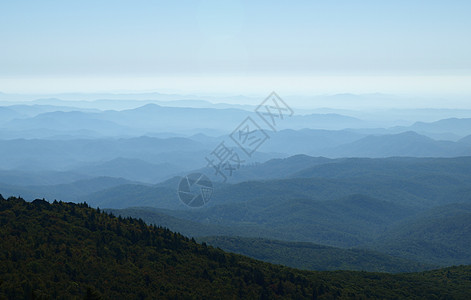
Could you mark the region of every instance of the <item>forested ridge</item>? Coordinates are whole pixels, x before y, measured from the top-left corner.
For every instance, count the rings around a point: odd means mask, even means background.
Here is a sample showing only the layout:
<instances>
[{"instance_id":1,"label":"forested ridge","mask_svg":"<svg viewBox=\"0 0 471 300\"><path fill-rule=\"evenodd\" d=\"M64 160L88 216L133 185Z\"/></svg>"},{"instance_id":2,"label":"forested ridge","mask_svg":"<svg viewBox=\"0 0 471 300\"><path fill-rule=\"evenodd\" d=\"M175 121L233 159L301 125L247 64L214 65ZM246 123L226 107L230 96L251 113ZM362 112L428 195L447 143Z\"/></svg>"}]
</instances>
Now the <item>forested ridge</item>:
<instances>
[{"instance_id":1,"label":"forested ridge","mask_svg":"<svg viewBox=\"0 0 471 300\"><path fill-rule=\"evenodd\" d=\"M165 228L148 225L140 219L117 217L86 205L60 202L49 203L43 200L28 202L20 198L0 198L0 298L11 299L151 299L155 298L174 299L370 299L376 298L391 299L405 298L430 299L465 299L471 295L471 267L463 266L418 273L400 274L373 273L348 271L320 272L303 271L262 262L239 255L231 254L195 241Z\"/></svg>"}]
</instances>

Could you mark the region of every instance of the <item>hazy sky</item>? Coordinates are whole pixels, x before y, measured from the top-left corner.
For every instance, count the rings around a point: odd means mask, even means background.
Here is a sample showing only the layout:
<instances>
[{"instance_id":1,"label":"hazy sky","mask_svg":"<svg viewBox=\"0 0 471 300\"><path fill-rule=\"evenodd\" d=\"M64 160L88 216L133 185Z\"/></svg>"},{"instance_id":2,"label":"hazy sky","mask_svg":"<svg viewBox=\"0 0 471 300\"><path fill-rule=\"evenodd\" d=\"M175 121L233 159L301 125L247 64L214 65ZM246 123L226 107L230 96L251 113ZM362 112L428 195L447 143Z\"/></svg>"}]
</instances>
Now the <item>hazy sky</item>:
<instances>
[{"instance_id":1,"label":"hazy sky","mask_svg":"<svg viewBox=\"0 0 471 300\"><path fill-rule=\"evenodd\" d=\"M135 1L0 1L0 92L32 92L158 89L204 91L210 90L242 93L257 83L260 91L286 87L301 92L416 92L470 93L471 57L471 1L359 1ZM215 79L222 82L212 85ZM311 87L317 83L318 89Z\"/></svg>"}]
</instances>

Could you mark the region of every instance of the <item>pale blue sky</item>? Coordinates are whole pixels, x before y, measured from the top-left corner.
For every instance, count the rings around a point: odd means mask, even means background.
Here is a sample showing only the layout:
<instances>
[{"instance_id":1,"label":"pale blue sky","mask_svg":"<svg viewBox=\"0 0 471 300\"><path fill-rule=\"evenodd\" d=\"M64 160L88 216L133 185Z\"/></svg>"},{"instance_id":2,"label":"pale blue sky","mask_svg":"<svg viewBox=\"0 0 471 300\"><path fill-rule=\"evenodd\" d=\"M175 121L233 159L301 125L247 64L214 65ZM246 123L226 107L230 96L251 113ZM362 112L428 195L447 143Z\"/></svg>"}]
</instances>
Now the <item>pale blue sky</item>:
<instances>
[{"instance_id":1,"label":"pale blue sky","mask_svg":"<svg viewBox=\"0 0 471 300\"><path fill-rule=\"evenodd\" d=\"M141 1L19 1L0 1L0 79L11 79L72 77L89 78L100 77L205 76L289 76L322 75L442 76L471 75L471 1L391 1ZM0 85L0 91L9 88Z\"/></svg>"}]
</instances>

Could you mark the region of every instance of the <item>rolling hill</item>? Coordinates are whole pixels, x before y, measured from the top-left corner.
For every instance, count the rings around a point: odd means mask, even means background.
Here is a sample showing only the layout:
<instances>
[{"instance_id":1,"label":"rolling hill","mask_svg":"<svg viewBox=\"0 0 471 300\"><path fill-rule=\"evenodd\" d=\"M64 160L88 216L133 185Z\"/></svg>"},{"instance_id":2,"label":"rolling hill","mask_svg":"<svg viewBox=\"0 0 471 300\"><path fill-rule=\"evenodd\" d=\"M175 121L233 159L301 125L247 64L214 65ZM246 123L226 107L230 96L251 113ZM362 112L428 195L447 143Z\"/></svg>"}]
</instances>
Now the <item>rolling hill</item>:
<instances>
[{"instance_id":1,"label":"rolling hill","mask_svg":"<svg viewBox=\"0 0 471 300\"><path fill-rule=\"evenodd\" d=\"M71 171L78 174L83 174L87 176L99 177L102 176L122 178L132 181L147 183L152 183L154 184L177 174L182 171L180 167L167 163L155 164L138 159L132 158L123 158L119 157L102 163L96 163L96 162L73 169Z\"/></svg>"},{"instance_id":2,"label":"rolling hill","mask_svg":"<svg viewBox=\"0 0 471 300\"><path fill-rule=\"evenodd\" d=\"M375 135L370 135L357 141L326 150L323 155L331 157L368 157L372 158L401 156L410 157L453 157L469 155L471 148L461 143L449 141L438 141L412 131L408 131L397 134ZM313 154L318 155L318 153Z\"/></svg>"},{"instance_id":3,"label":"rolling hill","mask_svg":"<svg viewBox=\"0 0 471 300\"><path fill-rule=\"evenodd\" d=\"M203 242L230 252L240 254L271 263L283 265L299 269L310 270L351 270L377 272L385 272L392 273L422 271L426 269L430 269L433 267L407 260L363 249L343 249L302 242L290 242L257 238L232 237L222 236L196 238L197 242Z\"/></svg>"},{"instance_id":4,"label":"rolling hill","mask_svg":"<svg viewBox=\"0 0 471 300\"><path fill-rule=\"evenodd\" d=\"M459 140L459 142L467 145L471 145L471 135L467 135L469 136L463 137L463 138Z\"/></svg>"},{"instance_id":5,"label":"rolling hill","mask_svg":"<svg viewBox=\"0 0 471 300\"><path fill-rule=\"evenodd\" d=\"M400 220L416 213L414 209L362 195L353 195L329 201L320 201L298 198L290 198L285 201L283 196L276 198L271 197L254 199L244 202L210 206L195 210L162 210L162 212L178 218L206 224L220 225L237 229L237 232L246 232L238 235L257 237L295 241L306 241L338 247L351 247L371 241L378 235L382 233L391 225Z\"/></svg>"},{"instance_id":6,"label":"rolling hill","mask_svg":"<svg viewBox=\"0 0 471 300\"><path fill-rule=\"evenodd\" d=\"M410 219L405 220L397 224L371 245L368 247L393 255L435 264L444 265L450 265L471 264L471 250L469 246L471 243L471 205L469 204L452 204L433 208Z\"/></svg>"},{"instance_id":7,"label":"rolling hill","mask_svg":"<svg viewBox=\"0 0 471 300\"><path fill-rule=\"evenodd\" d=\"M31 170L39 171L46 170L68 170L88 166L92 163L97 165L107 161L120 158L131 159L139 159L153 164L170 163L179 166L185 166L190 169L200 167L204 162L204 156L211 151L211 147L186 138L159 138L142 136L138 137L117 139L83 139L61 140L23 139L0 140L0 164L3 169L18 169L24 172Z\"/></svg>"},{"instance_id":8,"label":"rolling hill","mask_svg":"<svg viewBox=\"0 0 471 300\"><path fill-rule=\"evenodd\" d=\"M292 242L253 238L255 236L269 236L273 238L282 236L276 228L261 227L255 227L248 224L240 224L240 226L215 224L187 220L170 216L156 209L146 208L129 208L125 209L106 209L105 211L124 217L142 218L146 223L161 226L190 237L194 237L199 241L203 241L226 250L273 263L283 264L291 267L314 270L337 270L342 269L353 270L399 272L424 270L430 266L396 258L363 249L344 249L300 242Z\"/></svg>"},{"instance_id":9,"label":"rolling hill","mask_svg":"<svg viewBox=\"0 0 471 300\"><path fill-rule=\"evenodd\" d=\"M452 133L463 136L471 135L471 118L448 118L432 122L417 122L407 128L410 130L419 132L423 131L423 132L446 133Z\"/></svg>"}]
</instances>

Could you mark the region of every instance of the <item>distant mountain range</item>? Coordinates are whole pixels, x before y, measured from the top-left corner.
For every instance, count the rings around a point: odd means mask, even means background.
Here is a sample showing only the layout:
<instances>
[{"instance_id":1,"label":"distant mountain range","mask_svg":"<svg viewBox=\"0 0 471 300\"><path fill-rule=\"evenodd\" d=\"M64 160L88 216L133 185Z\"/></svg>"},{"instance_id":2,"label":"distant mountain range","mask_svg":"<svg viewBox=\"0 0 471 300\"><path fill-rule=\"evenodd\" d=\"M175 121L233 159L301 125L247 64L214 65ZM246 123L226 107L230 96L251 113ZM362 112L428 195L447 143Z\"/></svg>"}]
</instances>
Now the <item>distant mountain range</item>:
<instances>
[{"instance_id":1,"label":"distant mountain range","mask_svg":"<svg viewBox=\"0 0 471 300\"><path fill-rule=\"evenodd\" d=\"M9 171L19 170L23 173L34 172L67 172L90 177L102 176L121 177L128 180L155 183L176 175L182 175L193 170L202 170L209 174L215 171L210 169L203 170L207 163L205 159L223 140L234 151L242 151L227 137L215 137L199 134L187 138L181 137L171 137L161 138L144 136L132 138L68 139L18 139L0 140L0 170ZM467 156L471 154L471 144L469 136L457 142L445 141L437 141L413 132L385 135L364 135L348 131L303 130L283 130L273 134L258 150L252 157L242 156L242 167L228 179L232 182L242 180L249 169L255 178L276 178L271 173L258 170L259 166L247 167L276 158L282 158L296 154L305 154L332 158L351 157L379 158L386 157L452 157ZM283 166L283 171L289 171L294 165Z\"/></svg>"},{"instance_id":2,"label":"distant mountain range","mask_svg":"<svg viewBox=\"0 0 471 300\"><path fill-rule=\"evenodd\" d=\"M260 126L268 128L253 111L230 108L219 109L215 108L196 108L160 106L156 104L147 104L137 108L118 111L109 110L103 111L63 110L59 107L54 111L48 111L32 116L25 113L23 114L6 107L0 114L8 115L10 111L14 112L0 124L0 129L5 132L12 131L19 135L39 129L53 131L64 134L68 132L90 131L93 136L107 136L120 137L158 132L168 132L194 134L211 129L217 129L221 135L230 133L247 117L251 117L258 122ZM294 129L311 128L337 130L346 128L367 126L365 122L352 117L335 114L309 114L305 115L296 115L280 122L277 126L281 129L290 128ZM42 134L38 130L38 135Z\"/></svg>"},{"instance_id":3,"label":"distant mountain range","mask_svg":"<svg viewBox=\"0 0 471 300\"><path fill-rule=\"evenodd\" d=\"M270 160L264 163L248 165L240 169L229 182L234 184L221 184L213 169L202 169L208 176L213 177L216 188L209 206L217 203L244 202L250 199L271 197L306 198L316 200L336 199L354 194L363 194L372 197L418 207L450 203L466 199L465 192L471 179L469 174L470 162L469 157L455 158L429 158L345 159L330 159L299 155L288 158ZM44 181L36 181L35 185L42 184L54 192L54 181L71 184L73 180L90 179L97 176L130 177L159 176L173 170L171 166L165 165L159 166L144 163L130 159L119 159L110 164L91 166L81 169L76 169L72 172L62 172L24 173L9 171L0 172L0 178L4 177L5 185L12 194L25 194L26 187L34 185L30 178L43 173ZM140 200L126 203L126 199L132 199L131 194L125 191L131 187L122 188L118 186L100 190L98 195L88 194L87 198L97 205L104 207L102 203L106 203L111 208L135 206L149 206L165 208L178 208L180 204L176 197L175 191L179 176L157 185L143 184L131 179L126 182L134 186L131 190L139 190ZM163 194L155 193L154 187L169 190ZM10 176L16 176L16 179L9 180ZM148 168L149 174L143 172ZM69 198L75 201L79 198ZM165 171L168 166L170 170Z\"/></svg>"},{"instance_id":4,"label":"distant mountain range","mask_svg":"<svg viewBox=\"0 0 471 300\"><path fill-rule=\"evenodd\" d=\"M163 139L150 137L138 137L125 139L85 139L63 140L24 139L0 140L0 165L4 169L12 169L17 168L25 170L69 170L93 163L98 165L118 158L135 159L140 159L152 164L158 164L167 163L182 166L188 169L199 167L204 160L204 155L210 152L213 145L207 146L192 140L184 138L167 138Z\"/></svg>"},{"instance_id":5,"label":"distant mountain range","mask_svg":"<svg viewBox=\"0 0 471 300\"><path fill-rule=\"evenodd\" d=\"M188 135L211 132L218 135L229 134L247 115L261 122L262 128L264 124L253 111L257 105L214 104L210 102L196 99L164 101L146 100L116 100L78 101L65 101L58 99L42 99L37 101L18 104L5 102L8 106L0 106L0 133L8 138L17 137L60 137L80 134L84 137L118 136L125 137L163 132L183 133ZM305 128L331 130L354 129L372 133L373 129L392 134L408 131L413 131L437 139L449 139L454 140L470 134L469 120L463 117L471 115L465 111L447 110L443 116L448 116L453 113L461 118L449 118L438 121L428 122L405 122L413 125L405 126L392 126L389 124L404 123L397 114L398 122L388 121L381 122L381 118L372 118L372 112L361 113L356 111L333 109L317 109L315 110L299 110L293 117L287 118L277 124L278 129L301 129ZM425 113L417 109L416 115L422 119ZM428 114L433 114L434 110L427 110ZM388 110L380 113L387 116ZM414 115L414 109L408 113ZM390 110L393 115L398 112ZM400 111L407 115L408 111Z\"/></svg>"}]
</instances>

